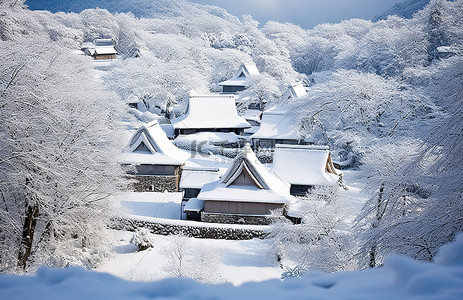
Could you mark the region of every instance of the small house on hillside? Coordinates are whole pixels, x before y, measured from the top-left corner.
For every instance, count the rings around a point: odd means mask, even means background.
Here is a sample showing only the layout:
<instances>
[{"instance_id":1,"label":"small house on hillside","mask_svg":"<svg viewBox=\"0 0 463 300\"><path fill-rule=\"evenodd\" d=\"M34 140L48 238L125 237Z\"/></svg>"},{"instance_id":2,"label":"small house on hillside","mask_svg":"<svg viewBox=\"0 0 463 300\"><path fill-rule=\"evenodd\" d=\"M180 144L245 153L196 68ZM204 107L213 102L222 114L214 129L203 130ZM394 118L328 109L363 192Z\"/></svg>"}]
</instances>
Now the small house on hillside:
<instances>
[{"instance_id":1,"label":"small house on hillside","mask_svg":"<svg viewBox=\"0 0 463 300\"><path fill-rule=\"evenodd\" d=\"M295 99L300 98L306 95L307 93L302 81L298 81L300 82L292 83L288 88L288 99Z\"/></svg>"},{"instance_id":2,"label":"small house on hillside","mask_svg":"<svg viewBox=\"0 0 463 300\"><path fill-rule=\"evenodd\" d=\"M273 165L271 172L275 174L284 181L290 184L290 194L296 196L303 196L314 187L319 186L335 186L339 184L340 179L340 175L333 165L330 153L328 146L289 145L276 145L274 150Z\"/></svg>"},{"instance_id":3,"label":"small house on hillside","mask_svg":"<svg viewBox=\"0 0 463 300\"><path fill-rule=\"evenodd\" d=\"M175 192L179 191L179 187L181 168L185 162L189 157L188 153L179 149L169 140L157 121L153 121L140 127L132 137L123 156L122 161L123 165L130 165L134 168L128 173L136 179L134 190L138 192L147 191L163 192L166 190L170 192Z\"/></svg>"},{"instance_id":4,"label":"small house on hillside","mask_svg":"<svg viewBox=\"0 0 463 300\"><path fill-rule=\"evenodd\" d=\"M200 132L232 132L238 135L242 135L244 130L251 127L247 121L243 118L238 116L236 109L234 95L228 95L213 94L209 95L190 95L187 112L183 115L172 120L171 122L175 130L175 135L186 134L190 134Z\"/></svg>"},{"instance_id":5,"label":"small house on hillside","mask_svg":"<svg viewBox=\"0 0 463 300\"><path fill-rule=\"evenodd\" d=\"M196 206L192 207L192 202L185 208L185 207L192 198L196 198L199 194L203 186L208 183L218 180L220 177L219 168L189 167L183 167L180 183L180 188L183 193L182 204L182 212L186 213L187 219L192 220L200 220L200 213L197 209Z\"/></svg>"},{"instance_id":6,"label":"small house on hillside","mask_svg":"<svg viewBox=\"0 0 463 300\"><path fill-rule=\"evenodd\" d=\"M114 43L112 39L96 39L92 42L85 42L81 44L81 50L87 55L92 56L96 60L115 59L117 52L114 47Z\"/></svg>"},{"instance_id":7,"label":"small house on hillside","mask_svg":"<svg viewBox=\"0 0 463 300\"><path fill-rule=\"evenodd\" d=\"M222 93L235 93L244 90L248 85L247 81L249 76L254 75L258 75L260 74L255 64L251 63L244 63L236 73L233 77L228 80L219 83L219 86L222 86Z\"/></svg>"},{"instance_id":8,"label":"small house on hillside","mask_svg":"<svg viewBox=\"0 0 463 300\"><path fill-rule=\"evenodd\" d=\"M234 160L231 166L219 180L209 183L203 186L197 198L204 205L201 214L201 220L207 222L254 224L268 224L271 210L282 209L291 201L292 197L289 192L289 186L276 176L272 174L260 163L248 143Z\"/></svg>"},{"instance_id":9,"label":"small house on hillside","mask_svg":"<svg viewBox=\"0 0 463 300\"><path fill-rule=\"evenodd\" d=\"M274 107L267 110L262 113L262 118L259 129L250 137L255 149L273 149L276 144L305 144L310 143L310 140L304 138L294 129L294 119L287 115L286 107Z\"/></svg>"}]
</instances>

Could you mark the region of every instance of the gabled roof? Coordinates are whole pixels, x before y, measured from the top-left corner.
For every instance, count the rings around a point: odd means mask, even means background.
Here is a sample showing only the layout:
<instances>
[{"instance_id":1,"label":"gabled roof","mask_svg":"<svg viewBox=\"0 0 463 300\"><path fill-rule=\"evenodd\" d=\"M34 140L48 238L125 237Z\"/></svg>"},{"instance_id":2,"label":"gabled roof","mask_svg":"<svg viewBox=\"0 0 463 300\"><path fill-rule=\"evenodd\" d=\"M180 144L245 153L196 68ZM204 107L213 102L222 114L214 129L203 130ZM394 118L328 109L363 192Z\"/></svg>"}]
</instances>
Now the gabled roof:
<instances>
[{"instance_id":1,"label":"gabled roof","mask_svg":"<svg viewBox=\"0 0 463 300\"><path fill-rule=\"evenodd\" d=\"M290 85L289 88L290 97L294 99L302 97L306 95L307 93L307 92L304 87L302 81L300 81Z\"/></svg>"},{"instance_id":2,"label":"gabled roof","mask_svg":"<svg viewBox=\"0 0 463 300\"><path fill-rule=\"evenodd\" d=\"M256 133L252 134L250 139L286 139L299 140L303 137L295 132L294 125L294 120L286 115L286 107L274 107L263 112L260 126Z\"/></svg>"},{"instance_id":3,"label":"gabled roof","mask_svg":"<svg viewBox=\"0 0 463 300\"><path fill-rule=\"evenodd\" d=\"M175 129L201 129L244 128L249 128L251 127L244 118L238 116L235 103L234 95L210 94L212 95L190 95L188 109L186 114L172 120L171 122Z\"/></svg>"},{"instance_id":4,"label":"gabled roof","mask_svg":"<svg viewBox=\"0 0 463 300\"><path fill-rule=\"evenodd\" d=\"M251 63L243 63L239 69L235 74L233 77L228 80L219 83L220 86L242 86L246 87L247 78L251 75L258 75L260 74L255 64Z\"/></svg>"},{"instance_id":5,"label":"gabled roof","mask_svg":"<svg viewBox=\"0 0 463 300\"><path fill-rule=\"evenodd\" d=\"M200 193L197 198L203 200L227 201L244 202L277 203L288 203L292 197L289 193L289 186L276 176L268 171L257 158L248 143L234 160L232 165L227 171L222 178L214 182L204 185ZM253 181L254 185L236 185L235 181L243 172Z\"/></svg>"},{"instance_id":6,"label":"gabled roof","mask_svg":"<svg viewBox=\"0 0 463 300\"><path fill-rule=\"evenodd\" d=\"M313 185L332 186L337 184L339 177L331 161L330 152L328 146L291 145L276 145L273 160L273 167L271 171L284 181L294 185Z\"/></svg>"},{"instance_id":7,"label":"gabled roof","mask_svg":"<svg viewBox=\"0 0 463 300\"><path fill-rule=\"evenodd\" d=\"M153 121L140 127L132 137L126 149L122 160L123 163L138 164L171 165L182 165L189 157L188 153L178 148L169 140L157 121Z\"/></svg>"}]
</instances>

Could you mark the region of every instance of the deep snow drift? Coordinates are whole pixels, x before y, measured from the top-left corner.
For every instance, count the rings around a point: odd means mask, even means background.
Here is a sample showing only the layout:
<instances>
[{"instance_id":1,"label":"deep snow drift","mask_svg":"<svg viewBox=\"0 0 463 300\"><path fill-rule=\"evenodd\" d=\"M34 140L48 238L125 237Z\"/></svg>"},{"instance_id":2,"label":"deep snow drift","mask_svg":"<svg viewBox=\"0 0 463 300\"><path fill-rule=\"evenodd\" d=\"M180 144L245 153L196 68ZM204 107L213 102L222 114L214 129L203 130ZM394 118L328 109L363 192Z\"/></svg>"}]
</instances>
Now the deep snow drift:
<instances>
[{"instance_id":1,"label":"deep snow drift","mask_svg":"<svg viewBox=\"0 0 463 300\"><path fill-rule=\"evenodd\" d=\"M127 282L107 274L92 272L77 268L58 269L40 268L35 277L0 275L0 295L2 299L143 299L258 299L265 293L265 299L292 299L303 298L332 299L463 299L463 234L459 234L456 241L442 247L437 255L434 263L419 262L402 256L391 256L386 260L383 268L351 272L341 272L332 274L316 273L308 273L303 278L283 281L271 280L259 283L246 283L239 287L235 287L230 284L212 285L200 284L188 279L168 279L156 282L144 283Z\"/></svg>"}]
</instances>

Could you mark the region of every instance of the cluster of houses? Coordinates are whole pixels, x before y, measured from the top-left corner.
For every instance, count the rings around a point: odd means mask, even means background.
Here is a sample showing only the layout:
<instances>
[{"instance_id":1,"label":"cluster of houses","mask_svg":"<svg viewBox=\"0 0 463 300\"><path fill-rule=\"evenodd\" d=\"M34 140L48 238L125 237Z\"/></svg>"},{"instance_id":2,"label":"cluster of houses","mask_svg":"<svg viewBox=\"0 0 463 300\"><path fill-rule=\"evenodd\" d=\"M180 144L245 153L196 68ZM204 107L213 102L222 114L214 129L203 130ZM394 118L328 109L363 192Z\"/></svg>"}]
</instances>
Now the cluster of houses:
<instances>
[{"instance_id":1,"label":"cluster of houses","mask_svg":"<svg viewBox=\"0 0 463 300\"><path fill-rule=\"evenodd\" d=\"M128 174L135 179L134 190L138 192L151 191L183 192L182 213L187 219L208 222L248 224L268 224L272 213L287 217L295 222L299 222L297 215L289 215L290 206L298 202L298 197L303 196L316 186L337 186L340 181L340 175L333 164L328 146L313 146L292 130L291 120L285 117L285 107L271 108L262 112L261 107L256 111L251 108L244 116L239 116L236 109L235 94L247 88L247 78L259 72L254 64L244 64L232 78L219 84L223 87L222 93L203 95L191 95L186 113L179 117L172 119L173 137L182 137L207 133L224 134L233 134L247 139L247 143L236 149L237 155L226 170L215 167L201 167L189 165L190 153L177 148L157 120L140 127L133 135L123 155L122 164L130 166ZM263 147L272 151L273 165L264 165L255 154ZM307 92L301 82L289 86L289 97L297 98L302 96Z\"/></svg>"}]
</instances>

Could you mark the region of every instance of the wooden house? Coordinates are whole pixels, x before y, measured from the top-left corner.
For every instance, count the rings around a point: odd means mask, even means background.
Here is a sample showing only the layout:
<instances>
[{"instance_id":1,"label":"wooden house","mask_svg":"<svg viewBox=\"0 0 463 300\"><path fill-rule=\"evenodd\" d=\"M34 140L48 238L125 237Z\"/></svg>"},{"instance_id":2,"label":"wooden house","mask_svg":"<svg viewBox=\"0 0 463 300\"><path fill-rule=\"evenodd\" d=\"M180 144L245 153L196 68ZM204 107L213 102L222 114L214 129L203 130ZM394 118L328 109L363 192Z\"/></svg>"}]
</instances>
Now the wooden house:
<instances>
[{"instance_id":1,"label":"wooden house","mask_svg":"<svg viewBox=\"0 0 463 300\"><path fill-rule=\"evenodd\" d=\"M187 112L183 115L172 120L171 122L174 128L176 136L183 134L190 134L200 132L232 132L238 135L242 135L244 130L251 127L244 118L238 116L236 109L234 95L209 94L211 95L190 95Z\"/></svg>"},{"instance_id":2,"label":"wooden house","mask_svg":"<svg viewBox=\"0 0 463 300\"><path fill-rule=\"evenodd\" d=\"M219 83L219 86L222 86L222 93L236 93L245 89L248 85L247 81L249 76L256 75L260 74L255 64L251 63L244 63L235 74L233 77L225 81Z\"/></svg>"},{"instance_id":3,"label":"wooden house","mask_svg":"<svg viewBox=\"0 0 463 300\"><path fill-rule=\"evenodd\" d=\"M180 188L183 193L182 202L182 211L186 215L186 219L191 220L200 220L201 218L198 209L197 201L190 202L190 200L196 198L199 194L203 186L208 183L218 180L220 177L219 168L191 167L187 166L183 168L180 183Z\"/></svg>"},{"instance_id":4,"label":"wooden house","mask_svg":"<svg viewBox=\"0 0 463 300\"><path fill-rule=\"evenodd\" d=\"M185 162L190 157L188 153L179 149L169 140L157 121L153 121L140 127L132 137L122 157L122 163L134 167L129 171L129 175L134 177L136 181L134 188L136 192L148 191L165 192L163 191L175 192L179 191L179 187L181 168Z\"/></svg>"},{"instance_id":5,"label":"wooden house","mask_svg":"<svg viewBox=\"0 0 463 300\"><path fill-rule=\"evenodd\" d=\"M85 42L81 44L81 50L87 55L92 56L96 60L100 60L115 59L117 52L114 47L114 43L112 39L96 39L92 42Z\"/></svg>"},{"instance_id":6,"label":"wooden house","mask_svg":"<svg viewBox=\"0 0 463 300\"><path fill-rule=\"evenodd\" d=\"M274 107L267 110L262 113L262 118L259 129L255 133L250 136L254 147L257 150L267 149L272 151L276 144L290 144L294 145L311 143L310 139L305 139L302 135L297 132L294 127L294 120L287 113L287 106L280 106L278 107Z\"/></svg>"},{"instance_id":7,"label":"wooden house","mask_svg":"<svg viewBox=\"0 0 463 300\"><path fill-rule=\"evenodd\" d=\"M231 223L254 224L268 224L271 211L277 209L284 209L285 205L291 201L292 197L289 192L289 186L276 176L268 171L259 161L256 157L248 143L234 160L232 165L220 179L210 183L206 184L202 187L197 199L205 203L201 212L201 220L207 222Z\"/></svg>"},{"instance_id":8,"label":"wooden house","mask_svg":"<svg viewBox=\"0 0 463 300\"><path fill-rule=\"evenodd\" d=\"M328 146L296 145L276 145L274 151L272 172L284 181L290 184L290 194L296 196L304 196L312 189L317 186L338 186L340 179L340 173L335 168L331 160L331 155Z\"/></svg>"}]
</instances>

